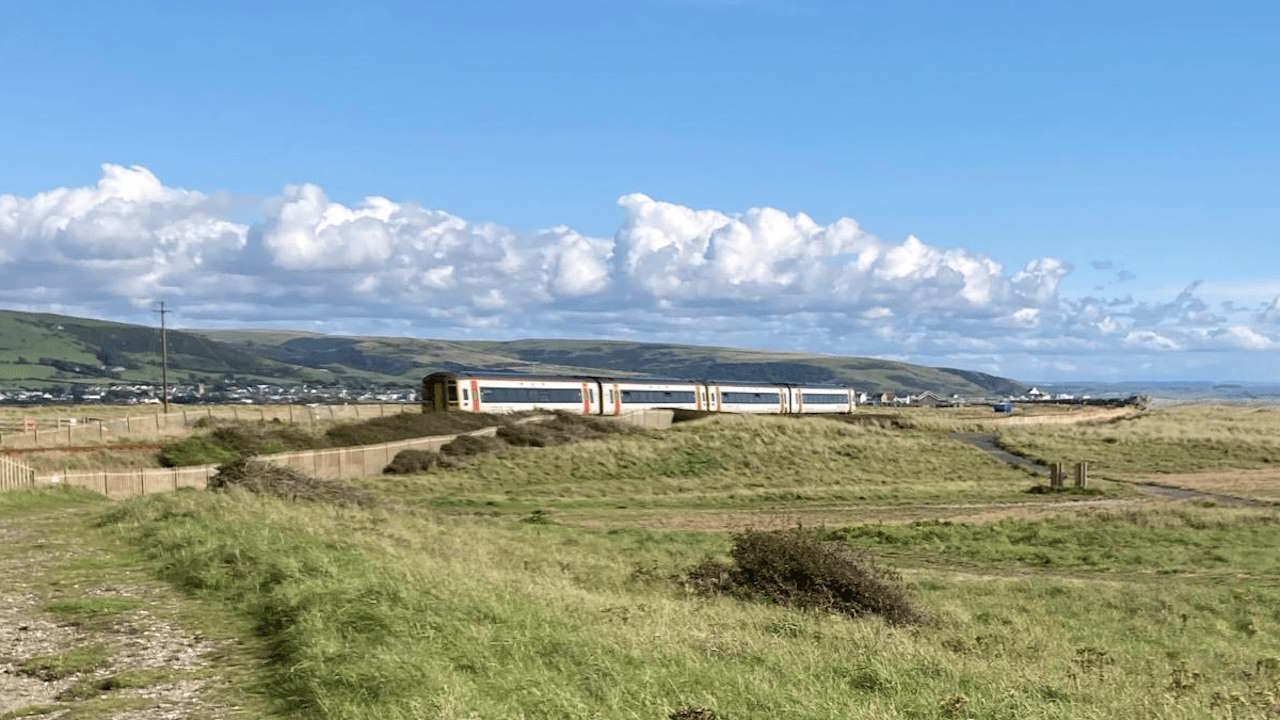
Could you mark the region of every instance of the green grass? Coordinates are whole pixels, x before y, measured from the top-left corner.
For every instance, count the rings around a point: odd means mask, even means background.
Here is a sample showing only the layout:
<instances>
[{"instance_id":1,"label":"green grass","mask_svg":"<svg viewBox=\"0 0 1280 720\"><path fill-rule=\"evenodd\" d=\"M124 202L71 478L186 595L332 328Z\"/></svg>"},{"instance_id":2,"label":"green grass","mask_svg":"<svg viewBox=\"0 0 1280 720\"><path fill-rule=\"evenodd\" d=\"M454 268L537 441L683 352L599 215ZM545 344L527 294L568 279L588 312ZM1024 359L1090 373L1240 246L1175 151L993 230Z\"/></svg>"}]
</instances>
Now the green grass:
<instances>
[{"instance_id":1,"label":"green grass","mask_svg":"<svg viewBox=\"0 0 1280 720\"><path fill-rule=\"evenodd\" d=\"M136 609L142 605L141 601L134 598L97 595L84 597L61 599L46 604L44 608L46 612L67 620L79 621L92 620L127 612Z\"/></svg>"},{"instance_id":2,"label":"green grass","mask_svg":"<svg viewBox=\"0 0 1280 720\"><path fill-rule=\"evenodd\" d=\"M773 417L729 416L683 424L664 432L630 434L624 437L535 450L516 450L480 457L461 469L433 470L425 475L372 481L383 494L400 499L411 499L443 508L483 507L488 502L516 508L649 507L750 507L820 503L936 503L999 499L1025 501L1032 476L995 461L980 451L939 433L860 426L820 419L800 421Z\"/></svg>"},{"instance_id":3,"label":"green grass","mask_svg":"<svg viewBox=\"0 0 1280 720\"><path fill-rule=\"evenodd\" d=\"M1032 521L1011 519L982 524L929 521L901 524L855 525L835 531L834 535L878 555L923 559L937 567L1040 568L1139 573L1253 573L1280 577L1280 515L1270 512L1216 510L1188 507L1179 509L1110 511L1098 510Z\"/></svg>"},{"instance_id":4,"label":"green grass","mask_svg":"<svg viewBox=\"0 0 1280 720\"><path fill-rule=\"evenodd\" d=\"M197 596L241 609L270 646L269 692L296 704L298 716L341 718L531 718L662 717L682 704L709 707L729 718L938 718L962 695L970 717L1011 718L1204 718L1232 707L1236 717L1261 716L1280 677L1280 590L1275 573L1236 584L1188 576L1088 581L1077 576L976 574L924 567L911 572L910 588L935 620L928 627L896 628L874 618L852 620L758 603L693 596L668 578L706 555L725 553L729 541L723 534L592 531L512 520L447 518L290 504L240 493L187 494L131 502L113 515L110 525L138 542L162 576ZM1154 562L1168 549L1136 522L1127 537ZM1224 533L1217 538L1239 556L1274 554L1268 546L1251 551L1252 536ZM915 557L932 557L933 547L921 546ZM1245 566L1266 569L1256 557Z\"/></svg>"},{"instance_id":5,"label":"green grass","mask_svg":"<svg viewBox=\"0 0 1280 720\"><path fill-rule=\"evenodd\" d=\"M55 681L74 675L92 672L106 667L110 661L110 656L106 648L101 645L94 644L55 654L43 655L25 659L18 667L18 672L47 681Z\"/></svg>"}]
</instances>

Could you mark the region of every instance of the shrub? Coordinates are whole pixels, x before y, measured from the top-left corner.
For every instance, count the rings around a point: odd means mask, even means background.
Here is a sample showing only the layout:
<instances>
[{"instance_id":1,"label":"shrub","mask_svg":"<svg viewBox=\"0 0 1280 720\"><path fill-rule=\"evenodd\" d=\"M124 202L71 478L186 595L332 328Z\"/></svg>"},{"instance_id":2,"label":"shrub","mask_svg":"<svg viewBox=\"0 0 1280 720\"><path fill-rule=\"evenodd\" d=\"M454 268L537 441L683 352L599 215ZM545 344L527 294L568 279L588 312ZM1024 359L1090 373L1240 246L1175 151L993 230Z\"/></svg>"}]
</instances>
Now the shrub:
<instances>
[{"instance_id":1,"label":"shrub","mask_svg":"<svg viewBox=\"0 0 1280 720\"><path fill-rule=\"evenodd\" d=\"M274 496L293 501L297 500L346 504L372 505L372 497L360 489L341 482L311 477L291 468L240 458L219 467L217 474L210 478L208 486L212 490L224 490L235 487L243 488L255 494Z\"/></svg>"},{"instance_id":2,"label":"shrub","mask_svg":"<svg viewBox=\"0 0 1280 720\"><path fill-rule=\"evenodd\" d=\"M731 554L732 564L705 561L686 573L686 582L697 592L727 594L746 599L762 600L788 606L837 612L853 617L869 614L880 615L891 623L902 624L922 621L925 615L915 607L897 572L879 567L871 558L841 542L827 539L818 531L796 528L791 530L764 532L749 530L735 536Z\"/></svg>"},{"instance_id":3,"label":"shrub","mask_svg":"<svg viewBox=\"0 0 1280 720\"><path fill-rule=\"evenodd\" d=\"M423 472L439 464L440 456L438 452L427 450L410 450L401 450L383 470L384 474L411 474Z\"/></svg>"},{"instance_id":4,"label":"shrub","mask_svg":"<svg viewBox=\"0 0 1280 720\"><path fill-rule=\"evenodd\" d=\"M682 706L671 712L668 716L668 720L724 720L723 716L719 715L713 710L708 708L696 706Z\"/></svg>"},{"instance_id":5,"label":"shrub","mask_svg":"<svg viewBox=\"0 0 1280 720\"><path fill-rule=\"evenodd\" d=\"M408 412L368 419L363 421L336 425L325 432L325 445L333 447L374 444L413 438L456 434L507 423L508 417L481 413L459 412L441 412L419 413Z\"/></svg>"},{"instance_id":6,"label":"shrub","mask_svg":"<svg viewBox=\"0 0 1280 720\"><path fill-rule=\"evenodd\" d=\"M454 458L464 458L495 451L506 445L502 440L495 437L468 435L460 435L440 448L440 454Z\"/></svg>"},{"instance_id":7,"label":"shrub","mask_svg":"<svg viewBox=\"0 0 1280 720\"><path fill-rule=\"evenodd\" d=\"M607 436L631 431L629 427L616 423L558 411L550 420L507 425L498 429L497 436L510 445L528 447L546 447L565 444Z\"/></svg>"}]
</instances>

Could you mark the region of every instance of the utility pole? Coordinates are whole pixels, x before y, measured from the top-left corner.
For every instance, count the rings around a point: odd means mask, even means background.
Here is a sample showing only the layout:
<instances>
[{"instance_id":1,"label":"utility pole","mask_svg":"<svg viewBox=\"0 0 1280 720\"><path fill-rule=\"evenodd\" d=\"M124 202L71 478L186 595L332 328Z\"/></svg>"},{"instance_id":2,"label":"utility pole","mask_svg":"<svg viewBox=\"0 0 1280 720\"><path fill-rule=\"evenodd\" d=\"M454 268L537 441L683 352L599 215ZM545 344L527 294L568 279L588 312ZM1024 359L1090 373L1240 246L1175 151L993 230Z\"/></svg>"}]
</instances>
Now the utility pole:
<instances>
[{"instance_id":1,"label":"utility pole","mask_svg":"<svg viewBox=\"0 0 1280 720\"><path fill-rule=\"evenodd\" d=\"M160 316L162 348L162 396L163 410L166 415L169 411L169 399L167 379L167 335L165 317L170 311L166 310L165 301L160 301L158 310L155 310Z\"/></svg>"}]
</instances>

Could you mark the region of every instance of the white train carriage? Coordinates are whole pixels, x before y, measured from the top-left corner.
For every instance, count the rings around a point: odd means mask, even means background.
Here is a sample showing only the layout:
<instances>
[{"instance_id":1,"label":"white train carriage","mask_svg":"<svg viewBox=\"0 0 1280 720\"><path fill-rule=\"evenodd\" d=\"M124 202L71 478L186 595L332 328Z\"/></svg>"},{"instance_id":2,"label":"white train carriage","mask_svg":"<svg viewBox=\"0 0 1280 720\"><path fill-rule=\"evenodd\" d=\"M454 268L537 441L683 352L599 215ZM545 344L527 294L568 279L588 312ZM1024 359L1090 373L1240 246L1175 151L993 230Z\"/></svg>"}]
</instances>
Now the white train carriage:
<instances>
[{"instance_id":1,"label":"white train carriage","mask_svg":"<svg viewBox=\"0 0 1280 720\"><path fill-rule=\"evenodd\" d=\"M708 407L709 398L707 386L692 382L604 379L599 379L603 396L603 415L618 415L628 411L659 408L670 409L702 410Z\"/></svg>"},{"instance_id":2,"label":"white train carriage","mask_svg":"<svg viewBox=\"0 0 1280 720\"><path fill-rule=\"evenodd\" d=\"M746 385L714 383L707 385L709 393L709 409L719 412L760 413L784 414L788 411L787 390L780 385Z\"/></svg>"},{"instance_id":3,"label":"white train carriage","mask_svg":"<svg viewBox=\"0 0 1280 720\"><path fill-rule=\"evenodd\" d=\"M855 411L856 402L853 390L846 387L830 385L816 385L796 386L787 386L788 413L797 414L845 414Z\"/></svg>"},{"instance_id":4,"label":"white train carriage","mask_svg":"<svg viewBox=\"0 0 1280 720\"><path fill-rule=\"evenodd\" d=\"M549 376L486 374L463 374L444 372L428 375L423 382L423 411L460 411L494 413L505 413L536 410L558 410L581 414L600 414L602 409L599 384L594 379Z\"/></svg>"}]
</instances>

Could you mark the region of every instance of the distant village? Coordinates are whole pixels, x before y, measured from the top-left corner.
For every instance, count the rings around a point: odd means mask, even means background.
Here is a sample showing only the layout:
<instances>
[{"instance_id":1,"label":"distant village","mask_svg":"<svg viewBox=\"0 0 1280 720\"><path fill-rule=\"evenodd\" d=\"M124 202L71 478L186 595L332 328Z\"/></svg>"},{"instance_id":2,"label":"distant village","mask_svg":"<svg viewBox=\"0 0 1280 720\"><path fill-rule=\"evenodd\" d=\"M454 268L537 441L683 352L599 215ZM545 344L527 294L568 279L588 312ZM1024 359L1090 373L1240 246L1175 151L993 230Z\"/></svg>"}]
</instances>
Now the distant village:
<instances>
[{"instance_id":1,"label":"distant village","mask_svg":"<svg viewBox=\"0 0 1280 720\"><path fill-rule=\"evenodd\" d=\"M216 385L194 384L174 384L169 387L169 402L180 404L335 404L358 403L413 403L419 400L418 391L402 386L381 386L349 387L333 385L296 385L220 383ZM163 392L161 385L139 384L68 385L60 388L34 389L0 389L0 404L36 405L41 404L86 404L161 405Z\"/></svg>"},{"instance_id":2,"label":"distant village","mask_svg":"<svg viewBox=\"0 0 1280 720\"><path fill-rule=\"evenodd\" d=\"M416 389L403 386L377 385L358 387L313 384L291 385L223 382L215 385L195 384L174 384L169 387L169 402L180 404L336 404L359 403L417 403L420 398ZM60 388L32 389L0 389L0 404L36 405L41 404L88 404L153 405L162 403L161 385L135 384L68 385ZM863 406L962 407L967 405L1038 402L1093 404L1113 404L1117 399L1095 399L1088 396L1045 392L1033 387L1023 395L996 397L964 397L957 394L946 395L928 391L912 394L887 391L877 393L857 392L857 404Z\"/></svg>"}]
</instances>

